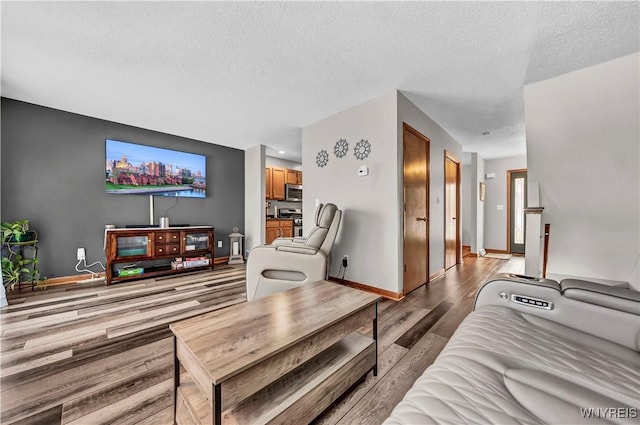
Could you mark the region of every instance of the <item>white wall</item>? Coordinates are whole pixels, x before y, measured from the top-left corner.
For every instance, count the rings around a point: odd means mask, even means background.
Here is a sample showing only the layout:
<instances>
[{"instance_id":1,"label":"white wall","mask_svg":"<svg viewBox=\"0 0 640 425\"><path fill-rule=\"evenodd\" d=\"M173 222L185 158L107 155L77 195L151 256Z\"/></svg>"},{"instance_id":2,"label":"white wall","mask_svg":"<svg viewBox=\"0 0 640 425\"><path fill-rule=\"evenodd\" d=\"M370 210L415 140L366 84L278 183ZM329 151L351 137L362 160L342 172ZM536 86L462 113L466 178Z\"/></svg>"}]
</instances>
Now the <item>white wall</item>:
<instances>
[{"instance_id":1,"label":"white wall","mask_svg":"<svg viewBox=\"0 0 640 425\"><path fill-rule=\"evenodd\" d=\"M485 170L486 174L495 173L495 178L489 179L485 178L486 190L486 198L484 207L484 249L507 250L507 229L506 231L508 213L507 206L507 170L524 169L527 167L526 155L512 157L488 160L485 161ZM498 210L498 205L502 205L503 210Z\"/></svg>"},{"instance_id":2,"label":"white wall","mask_svg":"<svg viewBox=\"0 0 640 425\"><path fill-rule=\"evenodd\" d=\"M263 144L245 150L245 222L244 226L245 232L245 252L265 242L265 227L266 223L265 208L265 152L266 148Z\"/></svg>"},{"instance_id":3,"label":"white wall","mask_svg":"<svg viewBox=\"0 0 640 425\"><path fill-rule=\"evenodd\" d=\"M462 166L461 191L461 200L462 206L461 210L462 218L462 244L470 246L472 238L471 230L472 228L472 222L475 218L475 214L472 214L471 203L472 192L471 185L471 164L466 164Z\"/></svg>"},{"instance_id":4,"label":"white wall","mask_svg":"<svg viewBox=\"0 0 640 425\"><path fill-rule=\"evenodd\" d=\"M444 194L445 187L444 183L445 149L458 158L462 159L462 146L443 129L403 95L398 92L398 144L399 148L398 177L398 186L397 193L400 195L398 199L399 223L399 250L401 254L403 248L402 215L402 191L403 187L402 176L402 137L403 132L402 123L405 122L430 139L430 168L429 177L430 183L429 198L429 276L444 269L444 229L445 225Z\"/></svg>"},{"instance_id":5,"label":"white wall","mask_svg":"<svg viewBox=\"0 0 640 425\"><path fill-rule=\"evenodd\" d=\"M332 275L338 274L340 260L345 253L351 256L345 279L395 292L402 292L402 251L403 247L402 212L402 123L405 122L430 138L430 275L444 267L444 149L460 157L462 153L462 147L440 127L401 94L395 91L334 115L302 129L302 157L305 193L303 203L305 233L310 229L316 199L323 203L332 202L344 211L342 227L333 250ZM371 155L361 162L353 156L353 148L360 139L367 139L371 144ZM349 151L346 157L338 158L333 153L334 144L342 137L349 142ZM316 156L322 148L329 153L329 163L322 169L316 165ZM358 178L357 167L366 163L370 171L368 176Z\"/></svg>"},{"instance_id":6,"label":"white wall","mask_svg":"<svg viewBox=\"0 0 640 425\"><path fill-rule=\"evenodd\" d=\"M639 84L640 54L635 53L615 60L527 86L524 92L529 180L539 182L541 204L544 208L543 222L551 224L548 270L550 274L568 275L628 281L640 250L640 174L640 157L639 153L640 127Z\"/></svg>"},{"instance_id":7,"label":"white wall","mask_svg":"<svg viewBox=\"0 0 640 425\"><path fill-rule=\"evenodd\" d=\"M484 219L485 201L480 201L479 183L484 181L485 169L485 160L477 153L471 153L471 160L470 170L471 178L471 199L470 201L472 214L470 231L471 235L471 252L478 254L484 247ZM475 217L473 214L475 211Z\"/></svg>"},{"instance_id":8,"label":"white wall","mask_svg":"<svg viewBox=\"0 0 640 425\"><path fill-rule=\"evenodd\" d=\"M399 268L398 245L399 223L397 203L398 195L397 190L397 100L396 91L385 95L336 114L302 129L302 155L304 190L303 204L304 234L308 232L314 224L315 198L324 203L335 203L343 212L342 225L332 252L331 275L337 275L341 258L345 254L350 255L350 263L345 275L345 279L392 291L398 292L398 272ZM363 162L355 158L353 148L360 139L367 139L371 144L371 154ZM338 159L334 154L334 145L341 138L347 139L349 150L346 156ZM316 166L316 156L322 148L330 154L328 164L322 168ZM361 164L366 164L370 171L368 176L358 177L357 170Z\"/></svg>"},{"instance_id":9,"label":"white wall","mask_svg":"<svg viewBox=\"0 0 640 425\"><path fill-rule=\"evenodd\" d=\"M285 168L302 171L302 164L300 163L284 159L270 156L266 156L265 161L267 167L276 167Z\"/></svg>"}]
</instances>

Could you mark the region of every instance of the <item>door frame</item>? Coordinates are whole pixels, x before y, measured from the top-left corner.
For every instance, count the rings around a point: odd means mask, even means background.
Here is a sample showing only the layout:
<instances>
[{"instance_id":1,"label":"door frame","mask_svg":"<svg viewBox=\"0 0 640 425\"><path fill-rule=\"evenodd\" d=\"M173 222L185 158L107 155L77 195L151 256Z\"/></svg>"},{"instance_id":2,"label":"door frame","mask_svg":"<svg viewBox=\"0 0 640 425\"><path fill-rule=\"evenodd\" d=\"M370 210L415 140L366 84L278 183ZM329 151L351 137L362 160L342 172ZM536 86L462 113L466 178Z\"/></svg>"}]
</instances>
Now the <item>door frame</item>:
<instances>
[{"instance_id":1,"label":"door frame","mask_svg":"<svg viewBox=\"0 0 640 425\"><path fill-rule=\"evenodd\" d=\"M404 172L405 162L404 151L405 141L404 136L405 132L410 133L427 144L426 155L427 168L426 173L426 211L427 215L426 232L427 250L425 259L427 274L425 284L429 282L430 274L429 275L430 266L429 262L430 248L430 212L429 208L430 184L430 139L409 125L405 122L403 122L402 157L402 200L401 211L403 218L403 247L401 268L402 274L402 294L405 295L405 281L404 283L405 271L404 267L405 263L405 255L404 250L406 235L406 227L405 223L406 219L405 208L406 201L405 192L405 183Z\"/></svg>"},{"instance_id":2,"label":"door frame","mask_svg":"<svg viewBox=\"0 0 640 425\"><path fill-rule=\"evenodd\" d=\"M455 210L456 218L456 265L461 263L461 238L460 234L461 226L460 208L461 174L461 160L445 149L444 164L444 180L445 184L444 197L444 213L445 226L444 251L443 264L446 272L446 219L447 221L446 212L447 193L446 188L446 166L447 160L452 161L456 166L456 212Z\"/></svg>"},{"instance_id":3,"label":"door frame","mask_svg":"<svg viewBox=\"0 0 640 425\"><path fill-rule=\"evenodd\" d=\"M524 172L528 172L528 169L526 168L519 169L515 169L507 170L507 185L506 200L507 198L506 207L507 212L506 237L506 253L511 255L511 246L510 242L511 238L511 179L512 173ZM528 179L528 173L527 174Z\"/></svg>"}]
</instances>

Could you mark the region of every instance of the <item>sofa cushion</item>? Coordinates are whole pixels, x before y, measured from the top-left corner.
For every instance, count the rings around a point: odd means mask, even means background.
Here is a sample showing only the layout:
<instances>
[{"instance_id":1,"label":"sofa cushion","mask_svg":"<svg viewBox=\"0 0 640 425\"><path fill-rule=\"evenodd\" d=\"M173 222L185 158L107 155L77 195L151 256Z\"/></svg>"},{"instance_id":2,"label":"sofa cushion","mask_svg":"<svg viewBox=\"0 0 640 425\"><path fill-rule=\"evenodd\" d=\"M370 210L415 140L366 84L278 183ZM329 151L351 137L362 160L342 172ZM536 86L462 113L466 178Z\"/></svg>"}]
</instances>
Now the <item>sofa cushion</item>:
<instances>
[{"instance_id":1,"label":"sofa cushion","mask_svg":"<svg viewBox=\"0 0 640 425\"><path fill-rule=\"evenodd\" d=\"M546 320L524 314L506 307L490 306L471 313L463 322L432 366L427 369L395 409L385 424L474 423L549 423L551 418L572 422L581 415L580 408L609 408L620 407L637 408L640 400L640 353ZM631 418L620 418L621 423L630 422Z\"/></svg>"},{"instance_id":2,"label":"sofa cushion","mask_svg":"<svg viewBox=\"0 0 640 425\"><path fill-rule=\"evenodd\" d=\"M439 359L417 380L401 402L395 408L390 418L385 421L384 425L445 424L537 424L541 422L517 402L505 386L503 374L465 357L449 356L445 359Z\"/></svg>"}]
</instances>

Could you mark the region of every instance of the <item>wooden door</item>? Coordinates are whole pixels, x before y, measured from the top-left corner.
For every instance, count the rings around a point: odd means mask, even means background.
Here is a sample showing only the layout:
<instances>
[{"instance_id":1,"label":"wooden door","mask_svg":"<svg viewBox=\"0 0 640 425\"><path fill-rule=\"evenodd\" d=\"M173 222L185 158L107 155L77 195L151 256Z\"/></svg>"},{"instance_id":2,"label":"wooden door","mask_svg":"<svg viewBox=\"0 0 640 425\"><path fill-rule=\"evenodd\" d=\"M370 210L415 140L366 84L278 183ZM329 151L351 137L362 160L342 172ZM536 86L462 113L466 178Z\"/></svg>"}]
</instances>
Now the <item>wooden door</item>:
<instances>
[{"instance_id":1,"label":"wooden door","mask_svg":"<svg viewBox=\"0 0 640 425\"><path fill-rule=\"evenodd\" d=\"M507 170L508 182L507 180L508 190L507 198L508 206L508 221L507 219L508 248L510 253L525 254L525 216L524 209L527 205L527 169L521 169L519 170Z\"/></svg>"},{"instance_id":2,"label":"wooden door","mask_svg":"<svg viewBox=\"0 0 640 425\"><path fill-rule=\"evenodd\" d=\"M286 177L285 182L288 184L297 184L297 171L295 170L286 169Z\"/></svg>"},{"instance_id":3,"label":"wooden door","mask_svg":"<svg viewBox=\"0 0 640 425\"><path fill-rule=\"evenodd\" d=\"M268 167L265 170L265 193L266 199L273 199L272 169Z\"/></svg>"},{"instance_id":4,"label":"wooden door","mask_svg":"<svg viewBox=\"0 0 640 425\"><path fill-rule=\"evenodd\" d=\"M460 164L460 160L449 152L445 151L445 269L448 269L460 262Z\"/></svg>"},{"instance_id":5,"label":"wooden door","mask_svg":"<svg viewBox=\"0 0 640 425\"><path fill-rule=\"evenodd\" d=\"M285 200L285 181L286 177L285 173L285 169L281 168L273 167L272 170L272 199L277 200Z\"/></svg>"},{"instance_id":6,"label":"wooden door","mask_svg":"<svg viewBox=\"0 0 640 425\"><path fill-rule=\"evenodd\" d=\"M296 174L296 180L297 178L296 184L302 185L302 172L300 171L299 170Z\"/></svg>"},{"instance_id":7,"label":"wooden door","mask_svg":"<svg viewBox=\"0 0 640 425\"><path fill-rule=\"evenodd\" d=\"M403 122L403 175L404 209L404 237L403 250L404 266L403 293L405 294L428 282L429 272L429 139Z\"/></svg>"}]
</instances>

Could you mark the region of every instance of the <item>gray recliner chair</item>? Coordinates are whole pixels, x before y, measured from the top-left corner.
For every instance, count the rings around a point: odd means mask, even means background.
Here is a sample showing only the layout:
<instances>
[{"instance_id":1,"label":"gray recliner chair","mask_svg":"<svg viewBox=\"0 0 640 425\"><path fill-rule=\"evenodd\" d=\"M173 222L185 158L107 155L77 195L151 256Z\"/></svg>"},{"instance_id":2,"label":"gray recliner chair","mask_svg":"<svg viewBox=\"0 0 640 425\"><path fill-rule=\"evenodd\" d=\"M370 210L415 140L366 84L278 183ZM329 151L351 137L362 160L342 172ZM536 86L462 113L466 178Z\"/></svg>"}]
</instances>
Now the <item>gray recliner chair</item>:
<instances>
[{"instance_id":1,"label":"gray recliner chair","mask_svg":"<svg viewBox=\"0 0 640 425\"><path fill-rule=\"evenodd\" d=\"M248 301L306 284L327 278L330 266L330 254L340 225L342 212L333 204L329 203L318 207L316 214L316 226L311 230L306 238L278 238L270 245L256 247L250 252L247 262L247 297Z\"/></svg>"}]
</instances>

